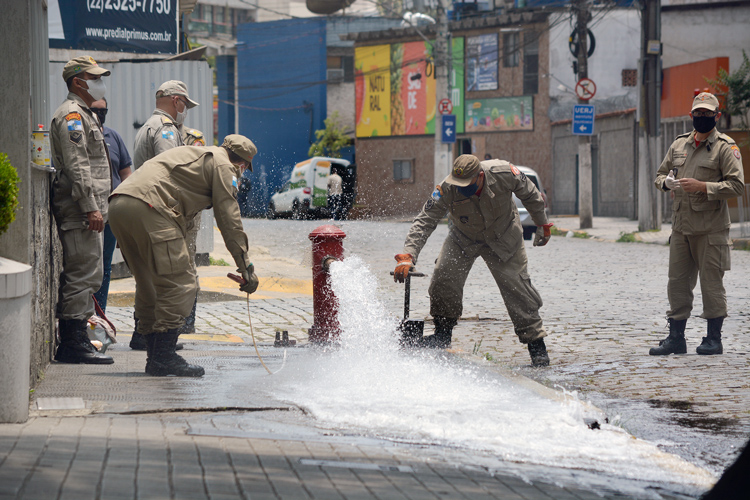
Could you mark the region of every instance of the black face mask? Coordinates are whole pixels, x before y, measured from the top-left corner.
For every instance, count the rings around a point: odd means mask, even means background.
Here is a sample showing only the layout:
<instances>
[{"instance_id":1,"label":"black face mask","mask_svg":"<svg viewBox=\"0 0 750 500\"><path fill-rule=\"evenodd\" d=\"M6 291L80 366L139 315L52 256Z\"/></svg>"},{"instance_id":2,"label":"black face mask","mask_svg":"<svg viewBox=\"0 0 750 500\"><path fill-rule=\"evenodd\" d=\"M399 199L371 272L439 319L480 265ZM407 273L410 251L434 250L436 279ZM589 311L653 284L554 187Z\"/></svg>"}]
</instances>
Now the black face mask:
<instances>
[{"instance_id":1,"label":"black face mask","mask_svg":"<svg viewBox=\"0 0 750 500\"><path fill-rule=\"evenodd\" d=\"M693 116L693 125L695 130L700 133L706 133L711 131L716 125L716 116L705 117L701 117Z\"/></svg>"},{"instance_id":2,"label":"black face mask","mask_svg":"<svg viewBox=\"0 0 750 500\"><path fill-rule=\"evenodd\" d=\"M101 125L103 126L105 122L105 118L107 114L108 110L109 109L103 108L91 108L91 111L98 116Z\"/></svg>"},{"instance_id":3,"label":"black face mask","mask_svg":"<svg viewBox=\"0 0 750 500\"><path fill-rule=\"evenodd\" d=\"M464 187L457 186L457 190L464 196L468 198L472 196L477 192L479 187L477 182Z\"/></svg>"}]
</instances>

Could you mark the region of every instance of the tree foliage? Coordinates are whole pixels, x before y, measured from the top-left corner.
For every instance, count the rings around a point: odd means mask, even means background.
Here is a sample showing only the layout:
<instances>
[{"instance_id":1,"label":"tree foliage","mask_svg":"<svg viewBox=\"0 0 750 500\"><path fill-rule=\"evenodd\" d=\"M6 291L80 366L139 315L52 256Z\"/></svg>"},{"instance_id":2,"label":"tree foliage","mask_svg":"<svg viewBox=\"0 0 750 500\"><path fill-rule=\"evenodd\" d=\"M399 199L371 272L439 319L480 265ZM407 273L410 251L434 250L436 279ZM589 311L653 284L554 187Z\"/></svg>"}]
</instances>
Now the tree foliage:
<instances>
[{"instance_id":1,"label":"tree foliage","mask_svg":"<svg viewBox=\"0 0 750 500\"><path fill-rule=\"evenodd\" d=\"M330 117L324 120L325 125L325 129L317 130L315 133L317 141L310 146L308 153L309 156L327 156L337 158L341 157L341 149L351 144L351 138L345 132L345 128L340 122L340 118L338 112L334 112Z\"/></svg>"},{"instance_id":2,"label":"tree foliage","mask_svg":"<svg viewBox=\"0 0 750 500\"><path fill-rule=\"evenodd\" d=\"M725 102L725 112L731 116L739 118L742 130L750 130L750 124L748 121L748 114L750 111L750 60L743 49L743 61L739 68L731 74L722 68L719 69L717 80L707 80L715 88L726 88L727 92Z\"/></svg>"},{"instance_id":3,"label":"tree foliage","mask_svg":"<svg viewBox=\"0 0 750 500\"><path fill-rule=\"evenodd\" d=\"M18 198L20 178L18 177L16 169L11 165L10 161L5 153L0 153L0 234L5 233L10 225L15 219L15 211L18 204Z\"/></svg>"}]
</instances>

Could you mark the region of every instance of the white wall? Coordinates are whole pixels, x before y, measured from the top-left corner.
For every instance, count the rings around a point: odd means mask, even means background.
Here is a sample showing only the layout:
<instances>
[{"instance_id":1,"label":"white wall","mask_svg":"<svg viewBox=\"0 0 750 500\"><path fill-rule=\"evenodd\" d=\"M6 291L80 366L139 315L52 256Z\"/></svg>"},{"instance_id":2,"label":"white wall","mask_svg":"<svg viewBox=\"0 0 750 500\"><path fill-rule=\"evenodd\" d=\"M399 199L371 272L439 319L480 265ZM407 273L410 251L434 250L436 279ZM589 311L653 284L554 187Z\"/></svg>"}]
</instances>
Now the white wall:
<instances>
[{"instance_id":1,"label":"white wall","mask_svg":"<svg viewBox=\"0 0 750 500\"><path fill-rule=\"evenodd\" d=\"M331 117L334 112L339 112L340 122L344 127L346 131L355 131L355 113L353 104L355 101L355 88L354 83L345 82L347 83L337 83L333 84L329 83L327 86L327 113L326 117Z\"/></svg>"},{"instance_id":2,"label":"white wall","mask_svg":"<svg viewBox=\"0 0 750 500\"><path fill-rule=\"evenodd\" d=\"M737 70L742 62L742 48L750 54L750 5L732 7L723 7L709 6L701 10L662 11L663 68L666 68L716 57L730 57L730 72Z\"/></svg>"},{"instance_id":3,"label":"white wall","mask_svg":"<svg viewBox=\"0 0 750 500\"><path fill-rule=\"evenodd\" d=\"M592 11L593 19L589 26L596 40L595 52L589 59L588 75L595 83L597 87L594 101L624 95L632 92L633 87L622 87L621 70L626 69L637 69L640 52L640 17L635 9L619 9L607 12L600 10ZM573 96L570 92L574 89L577 80L573 72L572 65L575 59L569 49L568 38L573 30L569 12L550 16L550 24L557 24L550 30L550 96L556 97ZM570 91L558 90L559 84L564 84Z\"/></svg>"}]
</instances>

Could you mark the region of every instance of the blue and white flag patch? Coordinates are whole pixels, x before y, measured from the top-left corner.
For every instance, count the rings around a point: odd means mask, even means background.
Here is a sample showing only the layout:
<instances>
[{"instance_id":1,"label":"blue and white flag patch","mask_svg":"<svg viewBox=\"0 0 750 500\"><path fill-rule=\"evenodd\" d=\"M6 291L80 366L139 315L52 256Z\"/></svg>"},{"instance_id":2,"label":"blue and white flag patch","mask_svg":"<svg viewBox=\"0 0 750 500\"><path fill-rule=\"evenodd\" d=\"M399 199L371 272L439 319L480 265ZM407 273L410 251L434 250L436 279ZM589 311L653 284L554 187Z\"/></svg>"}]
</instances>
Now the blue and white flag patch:
<instances>
[{"instance_id":1,"label":"blue and white flag patch","mask_svg":"<svg viewBox=\"0 0 750 500\"><path fill-rule=\"evenodd\" d=\"M172 140L176 139L175 138L174 131L170 130L166 130L162 131L162 138Z\"/></svg>"}]
</instances>

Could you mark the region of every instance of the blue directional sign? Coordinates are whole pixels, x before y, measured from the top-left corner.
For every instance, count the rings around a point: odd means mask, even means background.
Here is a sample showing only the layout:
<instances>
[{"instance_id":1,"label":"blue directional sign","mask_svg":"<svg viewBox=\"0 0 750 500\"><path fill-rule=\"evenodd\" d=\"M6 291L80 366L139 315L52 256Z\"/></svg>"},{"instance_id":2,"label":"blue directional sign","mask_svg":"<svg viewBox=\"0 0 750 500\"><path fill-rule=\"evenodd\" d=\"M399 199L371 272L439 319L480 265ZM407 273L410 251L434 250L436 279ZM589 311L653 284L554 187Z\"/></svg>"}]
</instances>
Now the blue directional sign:
<instances>
[{"instance_id":1,"label":"blue directional sign","mask_svg":"<svg viewBox=\"0 0 750 500\"><path fill-rule=\"evenodd\" d=\"M441 115L442 127L442 143L456 143L456 115Z\"/></svg>"},{"instance_id":2,"label":"blue directional sign","mask_svg":"<svg viewBox=\"0 0 750 500\"><path fill-rule=\"evenodd\" d=\"M572 126L572 133L575 135L593 135L595 114L595 105L575 105L574 108Z\"/></svg>"}]
</instances>

